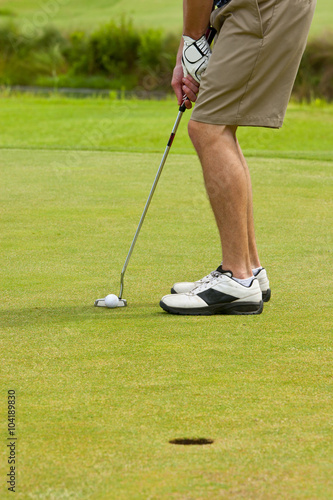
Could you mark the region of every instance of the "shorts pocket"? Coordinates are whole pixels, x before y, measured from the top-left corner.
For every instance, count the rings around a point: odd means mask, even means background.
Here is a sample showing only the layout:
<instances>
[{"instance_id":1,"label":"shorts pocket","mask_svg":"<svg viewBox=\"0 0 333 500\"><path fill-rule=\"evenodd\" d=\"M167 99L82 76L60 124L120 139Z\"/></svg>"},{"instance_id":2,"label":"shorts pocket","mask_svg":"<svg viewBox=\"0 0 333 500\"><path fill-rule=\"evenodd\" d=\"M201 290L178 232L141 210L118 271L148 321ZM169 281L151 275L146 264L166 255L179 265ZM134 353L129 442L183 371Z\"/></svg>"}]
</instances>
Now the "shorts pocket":
<instances>
[{"instance_id":1,"label":"shorts pocket","mask_svg":"<svg viewBox=\"0 0 333 500\"><path fill-rule=\"evenodd\" d=\"M263 2L260 0L253 0L256 4L258 11L259 18L260 18L262 34L263 38L267 34L271 25L272 19L273 19L276 6L277 6L278 0L267 0Z\"/></svg>"}]
</instances>

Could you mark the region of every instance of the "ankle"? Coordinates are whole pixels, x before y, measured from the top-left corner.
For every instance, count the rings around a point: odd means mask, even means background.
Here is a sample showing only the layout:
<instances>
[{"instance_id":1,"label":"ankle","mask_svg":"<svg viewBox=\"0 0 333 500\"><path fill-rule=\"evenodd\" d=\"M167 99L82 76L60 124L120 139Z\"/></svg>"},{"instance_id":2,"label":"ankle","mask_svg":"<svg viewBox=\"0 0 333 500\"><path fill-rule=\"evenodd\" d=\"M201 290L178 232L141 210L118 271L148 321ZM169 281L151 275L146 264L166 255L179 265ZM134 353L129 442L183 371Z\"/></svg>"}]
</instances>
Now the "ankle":
<instances>
[{"instance_id":1,"label":"ankle","mask_svg":"<svg viewBox=\"0 0 333 500\"><path fill-rule=\"evenodd\" d=\"M227 266L223 263L222 267L223 271L231 271L234 278L236 278L242 280L246 279L251 278L253 277L253 273L251 267L245 267L231 266Z\"/></svg>"},{"instance_id":2,"label":"ankle","mask_svg":"<svg viewBox=\"0 0 333 500\"><path fill-rule=\"evenodd\" d=\"M256 276L263 268L262 266L258 266L258 267L252 269L253 275Z\"/></svg>"},{"instance_id":3,"label":"ankle","mask_svg":"<svg viewBox=\"0 0 333 500\"><path fill-rule=\"evenodd\" d=\"M238 283L246 287L250 287L251 286L253 281L256 278L252 275L251 277L244 279L240 279L235 277L231 278Z\"/></svg>"}]
</instances>

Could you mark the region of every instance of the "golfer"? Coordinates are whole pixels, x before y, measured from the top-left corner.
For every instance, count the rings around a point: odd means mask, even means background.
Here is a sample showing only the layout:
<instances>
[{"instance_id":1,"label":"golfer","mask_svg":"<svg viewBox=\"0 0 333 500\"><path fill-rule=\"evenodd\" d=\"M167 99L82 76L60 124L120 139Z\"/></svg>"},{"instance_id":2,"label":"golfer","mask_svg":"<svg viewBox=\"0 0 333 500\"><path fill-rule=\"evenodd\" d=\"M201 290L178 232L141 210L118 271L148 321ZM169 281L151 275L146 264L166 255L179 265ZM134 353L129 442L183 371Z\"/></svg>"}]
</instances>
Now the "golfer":
<instances>
[{"instance_id":1,"label":"golfer","mask_svg":"<svg viewBox=\"0 0 333 500\"><path fill-rule=\"evenodd\" d=\"M189 135L200 159L206 188L219 231L223 260L216 270L195 282L176 283L171 290L173 294L163 297L160 306L169 313L191 315L230 314L260 314L271 293L266 271L261 265L255 240L250 173L236 135L238 126L281 128L294 82L306 42L317 0L220 0L213 5L212 0L183 0L183 34L172 79L172 85L180 105L185 93L188 99L185 104L188 109L196 102L189 125ZM204 35L210 24L216 31L212 53Z\"/></svg>"}]
</instances>

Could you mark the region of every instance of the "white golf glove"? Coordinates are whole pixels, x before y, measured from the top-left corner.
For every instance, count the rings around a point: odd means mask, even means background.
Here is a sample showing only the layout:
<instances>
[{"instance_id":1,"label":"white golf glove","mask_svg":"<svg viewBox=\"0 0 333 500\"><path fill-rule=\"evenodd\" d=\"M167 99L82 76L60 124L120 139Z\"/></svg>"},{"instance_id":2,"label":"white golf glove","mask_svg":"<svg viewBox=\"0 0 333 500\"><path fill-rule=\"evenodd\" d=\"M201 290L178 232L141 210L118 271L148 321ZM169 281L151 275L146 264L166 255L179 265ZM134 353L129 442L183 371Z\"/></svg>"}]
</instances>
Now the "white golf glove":
<instances>
[{"instance_id":1,"label":"white golf glove","mask_svg":"<svg viewBox=\"0 0 333 500\"><path fill-rule=\"evenodd\" d=\"M183 71L185 77L189 74L200 84L202 74L207 67L208 63L211 53L210 47L204 35L198 40L195 40L188 36L183 35L184 45L183 49L182 62Z\"/></svg>"}]
</instances>

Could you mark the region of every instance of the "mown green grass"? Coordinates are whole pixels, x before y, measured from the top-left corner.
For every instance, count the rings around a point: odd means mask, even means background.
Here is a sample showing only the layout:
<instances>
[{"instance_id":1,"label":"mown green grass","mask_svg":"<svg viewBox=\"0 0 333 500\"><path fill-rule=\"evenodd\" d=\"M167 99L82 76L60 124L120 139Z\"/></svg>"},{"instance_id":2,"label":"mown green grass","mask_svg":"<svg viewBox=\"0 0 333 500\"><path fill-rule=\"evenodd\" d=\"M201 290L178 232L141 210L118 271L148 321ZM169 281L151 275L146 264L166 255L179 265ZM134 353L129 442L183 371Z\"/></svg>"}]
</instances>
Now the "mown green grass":
<instances>
[{"instance_id":1,"label":"mown green grass","mask_svg":"<svg viewBox=\"0 0 333 500\"><path fill-rule=\"evenodd\" d=\"M13 94L9 100L7 91L0 100L0 147L61 149L92 149L129 152L159 152L163 151L170 134L178 109L174 99L163 100L159 102L131 100L103 99L69 99L53 94L48 99L29 96L24 97ZM311 105L301 105L293 104L289 106L283 128L279 130L244 128L239 130L239 136L243 148L248 155L275 156L283 157L314 158L332 160L333 106L318 102ZM186 112L172 150L177 153L193 153L193 149L187 135L187 123L191 114Z\"/></svg>"},{"instance_id":2,"label":"mown green grass","mask_svg":"<svg viewBox=\"0 0 333 500\"><path fill-rule=\"evenodd\" d=\"M250 152L249 163L253 178L255 211L259 247L271 281L272 299L259 317L173 317L162 312L157 302L175 280L200 278L215 266L220 260L217 232L203 187L200 167L186 137L185 115L126 274L124 297L130 302L128 308L115 310L94 309L94 298L119 291L119 275L178 108L168 101L162 103L18 97L1 100L0 133L2 296L0 311L2 365L2 405L10 388L17 390L19 473L17 498L50 499L76 498L117 499L331 499L332 486L331 421L332 305L332 149L327 135L332 126L332 108L291 106L287 119L288 131L243 130L241 138ZM168 441L178 437L205 437L215 440L210 447L176 447ZM5 444L2 450L1 478L7 473ZM98 132L99 120L114 120L116 127L104 122L104 132ZM3 444L7 438L5 421L1 433ZM3 480L0 497L7 497ZM280 139L280 151L273 153Z\"/></svg>"},{"instance_id":3,"label":"mown green grass","mask_svg":"<svg viewBox=\"0 0 333 500\"><path fill-rule=\"evenodd\" d=\"M181 31L182 19L182 9L181 2L174 0L167 2L157 0L153 2L146 0L137 1L131 0L124 2L115 0L111 1L99 0L93 2L86 0L57 0L41 2L37 0L0 0L0 19L15 19L29 30L33 25L37 28L44 24L53 24L67 30L82 28L90 29L104 23L109 19L119 19L124 16L132 19L135 25L145 27L158 27L170 32ZM327 29L332 29L333 23L333 12L331 6L331 0L319 0L317 6L314 21L311 30L311 34L318 34Z\"/></svg>"}]
</instances>

